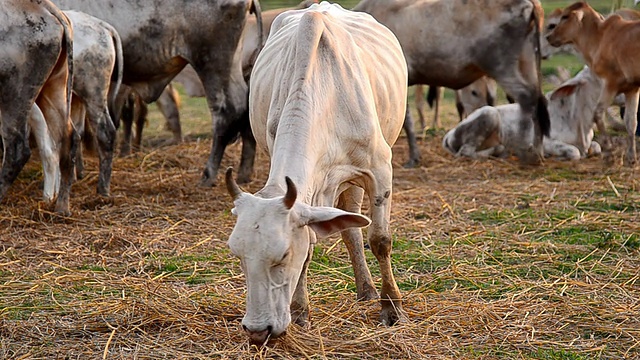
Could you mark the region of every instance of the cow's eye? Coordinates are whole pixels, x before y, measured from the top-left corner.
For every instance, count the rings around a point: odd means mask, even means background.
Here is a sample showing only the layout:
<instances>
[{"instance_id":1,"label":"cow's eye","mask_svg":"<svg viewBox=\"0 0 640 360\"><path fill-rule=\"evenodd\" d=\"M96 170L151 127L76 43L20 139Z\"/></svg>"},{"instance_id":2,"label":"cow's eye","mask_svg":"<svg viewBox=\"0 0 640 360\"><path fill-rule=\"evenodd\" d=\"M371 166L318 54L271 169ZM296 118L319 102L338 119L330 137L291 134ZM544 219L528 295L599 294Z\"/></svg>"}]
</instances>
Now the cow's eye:
<instances>
[{"instance_id":1,"label":"cow's eye","mask_svg":"<svg viewBox=\"0 0 640 360\"><path fill-rule=\"evenodd\" d=\"M569 16L567 15L563 15L561 18L561 20L565 20L568 19Z\"/></svg>"},{"instance_id":2,"label":"cow's eye","mask_svg":"<svg viewBox=\"0 0 640 360\"><path fill-rule=\"evenodd\" d=\"M290 251L286 251L282 258L281 257L280 263L284 262L288 257L290 255Z\"/></svg>"},{"instance_id":3,"label":"cow's eye","mask_svg":"<svg viewBox=\"0 0 640 360\"><path fill-rule=\"evenodd\" d=\"M556 26L556 24L551 24L547 26L548 30L553 30Z\"/></svg>"},{"instance_id":4,"label":"cow's eye","mask_svg":"<svg viewBox=\"0 0 640 360\"><path fill-rule=\"evenodd\" d=\"M471 94L476 97L478 97L478 93L474 90L472 90Z\"/></svg>"}]
</instances>

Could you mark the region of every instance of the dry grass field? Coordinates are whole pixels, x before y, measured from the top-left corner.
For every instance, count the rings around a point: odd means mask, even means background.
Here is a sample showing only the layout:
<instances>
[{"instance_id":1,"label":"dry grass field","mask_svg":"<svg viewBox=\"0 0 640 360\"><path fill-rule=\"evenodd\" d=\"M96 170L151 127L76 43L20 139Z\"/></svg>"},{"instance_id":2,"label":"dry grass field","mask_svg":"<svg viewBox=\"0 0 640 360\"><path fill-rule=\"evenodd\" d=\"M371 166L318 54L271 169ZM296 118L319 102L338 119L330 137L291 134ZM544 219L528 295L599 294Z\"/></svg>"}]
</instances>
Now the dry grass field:
<instances>
[{"instance_id":1,"label":"dry grass field","mask_svg":"<svg viewBox=\"0 0 640 360\"><path fill-rule=\"evenodd\" d=\"M0 206L0 358L5 359L432 359L640 359L640 175L630 168L604 167L601 159L593 158L575 164L548 160L542 167L522 168L513 160L472 161L452 158L439 146L444 130L429 131L421 141L422 163L418 169L401 168L408 155L404 137L394 146L394 185L392 225L395 240L392 260L409 319L394 327L378 325L378 302L355 302L355 289L346 249L335 236L318 242L310 272L311 327L307 329L291 326L286 336L261 348L250 347L240 324L244 311L245 283L238 263L225 245L235 221L225 187L198 188L201 170L210 149L210 123L201 99L185 99L182 112L187 142L171 146L157 145L170 137L154 111L144 150L114 162L112 197L104 200L96 196L97 158L88 155L88 175L73 185L71 202L72 216L64 219L50 212L50 205L40 202L42 174L35 155ZM268 174L268 156L259 153L254 181L245 190L258 191ZM228 149L222 166L238 166L240 146L234 145ZM456 118L452 103L446 103L444 118L448 128ZM376 260L368 254L374 276L378 276Z\"/></svg>"}]
</instances>

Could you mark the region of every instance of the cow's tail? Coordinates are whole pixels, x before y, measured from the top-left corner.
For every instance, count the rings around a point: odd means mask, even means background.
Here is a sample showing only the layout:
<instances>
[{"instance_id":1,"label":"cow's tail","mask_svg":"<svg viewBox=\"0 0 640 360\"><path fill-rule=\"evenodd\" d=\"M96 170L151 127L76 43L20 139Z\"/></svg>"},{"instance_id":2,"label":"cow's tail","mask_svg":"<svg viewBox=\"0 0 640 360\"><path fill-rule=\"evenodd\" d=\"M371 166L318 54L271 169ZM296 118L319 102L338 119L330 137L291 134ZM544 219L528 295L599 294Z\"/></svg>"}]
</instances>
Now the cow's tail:
<instances>
[{"instance_id":1,"label":"cow's tail","mask_svg":"<svg viewBox=\"0 0 640 360\"><path fill-rule=\"evenodd\" d=\"M262 14L261 8L259 0L252 0L251 8L249 12L255 14L257 22L259 40L258 43L258 54L264 46L264 32Z\"/></svg>"},{"instance_id":2,"label":"cow's tail","mask_svg":"<svg viewBox=\"0 0 640 360\"><path fill-rule=\"evenodd\" d=\"M67 114L70 115L71 111L71 100L72 96L73 74L73 28L70 19L59 9L55 5L49 1L42 2L47 9L61 24L64 30L64 47L66 51L68 73L66 94L67 96Z\"/></svg>"},{"instance_id":3,"label":"cow's tail","mask_svg":"<svg viewBox=\"0 0 640 360\"><path fill-rule=\"evenodd\" d=\"M122 43L120 36L116 29L110 24L103 21L103 25L108 29L111 34L115 50L116 58L111 79L114 85L109 89L110 96L108 106L111 118L116 129L119 128L120 116L117 109L117 97L122 83L124 67Z\"/></svg>"},{"instance_id":4,"label":"cow's tail","mask_svg":"<svg viewBox=\"0 0 640 360\"><path fill-rule=\"evenodd\" d=\"M434 108L434 102L439 100L438 98L439 94L439 90L437 86L430 85L428 91L426 99L428 104L430 108Z\"/></svg>"},{"instance_id":5,"label":"cow's tail","mask_svg":"<svg viewBox=\"0 0 640 360\"><path fill-rule=\"evenodd\" d=\"M243 75L247 83L254 65L258 55L264 46L264 33L262 15L261 8L258 0L252 0L250 8L250 13L255 14L258 31L258 44L256 48L251 55L248 61L248 66L245 68L243 63Z\"/></svg>"},{"instance_id":6,"label":"cow's tail","mask_svg":"<svg viewBox=\"0 0 640 360\"><path fill-rule=\"evenodd\" d=\"M542 7L537 0L532 0L533 8L531 16L531 20L533 23L534 31L532 40L535 53L537 77L537 101L535 115L543 136L549 136L551 124L547 106L547 101L542 92L541 55L541 46L540 39L544 16Z\"/></svg>"}]
</instances>

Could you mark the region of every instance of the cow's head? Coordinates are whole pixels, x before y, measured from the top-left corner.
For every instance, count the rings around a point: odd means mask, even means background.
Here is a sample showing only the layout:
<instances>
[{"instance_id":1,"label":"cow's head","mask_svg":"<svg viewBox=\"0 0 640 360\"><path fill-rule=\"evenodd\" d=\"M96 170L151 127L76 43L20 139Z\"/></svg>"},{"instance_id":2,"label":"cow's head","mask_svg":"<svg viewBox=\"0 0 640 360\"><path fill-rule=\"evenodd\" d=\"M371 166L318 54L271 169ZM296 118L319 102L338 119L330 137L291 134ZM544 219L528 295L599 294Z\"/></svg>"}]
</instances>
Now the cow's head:
<instances>
[{"instance_id":1,"label":"cow's head","mask_svg":"<svg viewBox=\"0 0 640 360\"><path fill-rule=\"evenodd\" d=\"M285 195L272 198L263 198L241 191L233 179L231 168L228 168L225 177L227 189L234 201L233 214L238 216L237 222L228 240L228 245L232 253L240 259L247 286L246 313L241 323L253 343L263 343L269 338L275 338L284 333L291 321L290 307L295 290L308 257L311 243L315 241L315 235L323 237L351 227L363 227L369 225L370 221L366 216L329 207L315 207L296 201L298 191L290 178L286 178L287 189Z\"/></svg>"},{"instance_id":2,"label":"cow's head","mask_svg":"<svg viewBox=\"0 0 640 360\"><path fill-rule=\"evenodd\" d=\"M562 15L563 9L557 8L546 17L545 22L544 29L541 35L541 39L540 43L541 49L541 55L543 59L547 59L556 54L560 52L573 52L573 46L569 44L559 47L552 46L547 39L547 36L556 28L560 21Z\"/></svg>"},{"instance_id":3,"label":"cow's head","mask_svg":"<svg viewBox=\"0 0 640 360\"><path fill-rule=\"evenodd\" d=\"M546 38L550 45L557 47L567 44L571 44L578 35L582 29L582 23L585 12L592 11L588 4L581 2L573 4L562 10L559 16L559 21L555 24L549 24L546 29L547 33ZM552 28L548 29L550 25Z\"/></svg>"}]
</instances>

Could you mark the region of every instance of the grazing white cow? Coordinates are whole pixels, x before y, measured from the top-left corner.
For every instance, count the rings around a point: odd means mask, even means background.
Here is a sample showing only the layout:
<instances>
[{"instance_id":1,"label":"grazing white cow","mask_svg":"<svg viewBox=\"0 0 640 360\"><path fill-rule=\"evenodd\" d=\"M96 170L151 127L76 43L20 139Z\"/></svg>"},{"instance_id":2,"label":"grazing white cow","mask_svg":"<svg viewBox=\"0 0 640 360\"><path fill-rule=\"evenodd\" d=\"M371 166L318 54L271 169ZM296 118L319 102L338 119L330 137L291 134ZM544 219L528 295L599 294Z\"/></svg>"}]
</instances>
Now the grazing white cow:
<instances>
[{"instance_id":1,"label":"grazing white cow","mask_svg":"<svg viewBox=\"0 0 640 360\"><path fill-rule=\"evenodd\" d=\"M64 214L69 214L69 196L72 183L77 136L69 116L71 91L72 47L72 28L66 16L48 0L1 0L0 5L0 84L0 134L4 148L2 166L0 174L0 199L1 201L31 155L29 147L27 130L30 123L40 147L45 174L44 195L45 200L52 200L57 196L55 211Z\"/></svg>"},{"instance_id":2,"label":"grazing white cow","mask_svg":"<svg viewBox=\"0 0 640 360\"><path fill-rule=\"evenodd\" d=\"M522 106L524 115L529 121L522 124L523 135L532 127L536 135L531 142L520 144L518 151L521 161L527 163L538 163L542 158L542 136L548 134L550 124L544 96L541 90L539 40L543 17L543 11L538 0L468 0L462 1L440 0L361 0L353 10L367 12L392 30L402 45L409 69L409 85L424 84L459 89L486 75L496 80L503 90ZM419 162L419 154L413 131L413 124L408 111L404 126L409 143L409 161L405 166L416 166Z\"/></svg>"},{"instance_id":3,"label":"grazing white cow","mask_svg":"<svg viewBox=\"0 0 640 360\"><path fill-rule=\"evenodd\" d=\"M240 190L228 170L226 180L228 190L234 200L233 213L239 217L228 242L231 251L240 258L247 284L247 311L242 323L252 341L259 343L283 333L293 319L302 326L308 322L307 270L316 236L323 237L340 231L349 252L354 270L358 299L375 299L378 295L365 260L361 227L369 225L370 219L359 214L365 190L370 200L371 225L368 230L369 244L380 265L382 284L380 296L382 305L381 322L393 325L402 315L401 296L393 275L390 256L393 241L389 228L392 187L391 147L401 131L406 104L407 86L406 64L399 44L393 33L366 14L345 10L338 5L324 2L307 9L286 12L276 18L266 45L257 58L250 82L250 122L258 145L271 155L270 173L265 186L253 195Z\"/></svg>"},{"instance_id":4,"label":"grazing white cow","mask_svg":"<svg viewBox=\"0 0 640 360\"><path fill-rule=\"evenodd\" d=\"M603 86L601 80L586 66L581 72L547 95L551 124L550 136L543 139L544 156L553 156L563 160L574 160L601 153L600 145L593 140L593 116L598 98ZM474 112L457 126L446 134L443 140L443 147L454 155L475 158L484 158L490 156L501 156L513 154L519 143L530 140L534 135L531 130L524 140L519 130L522 120L520 107L517 103L495 107L484 107Z\"/></svg>"},{"instance_id":5,"label":"grazing white cow","mask_svg":"<svg viewBox=\"0 0 640 360\"><path fill-rule=\"evenodd\" d=\"M91 131L97 139L100 167L97 192L104 196L109 196L113 154L116 131L115 123L109 112L114 113L115 97L122 81L123 67L122 47L120 37L116 30L109 24L95 17L78 11L66 10L64 12L70 20L74 29L73 58L74 71L72 104L71 111L72 119L81 138L84 134L85 124L85 116L89 121ZM79 148L76 164L76 173L78 178L82 178L84 169L81 150ZM113 80L113 88L110 87Z\"/></svg>"},{"instance_id":6,"label":"grazing white cow","mask_svg":"<svg viewBox=\"0 0 640 360\"><path fill-rule=\"evenodd\" d=\"M624 159L625 164L629 166L635 166L637 161L635 133L638 122L637 115L640 90L640 59L637 55L640 51L640 45L636 41L640 36L640 21L629 21L615 14L605 18L586 3L582 2L577 2L563 9L560 18L560 22L547 35L547 39L552 46L559 46L572 43L583 56L586 62L597 76L603 80L604 84L593 119L604 137L603 145L608 154L611 149L611 141L607 133L604 121L604 113L611 104L615 96L620 93L624 93L626 110L624 118L627 129L627 150Z\"/></svg>"}]
</instances>

